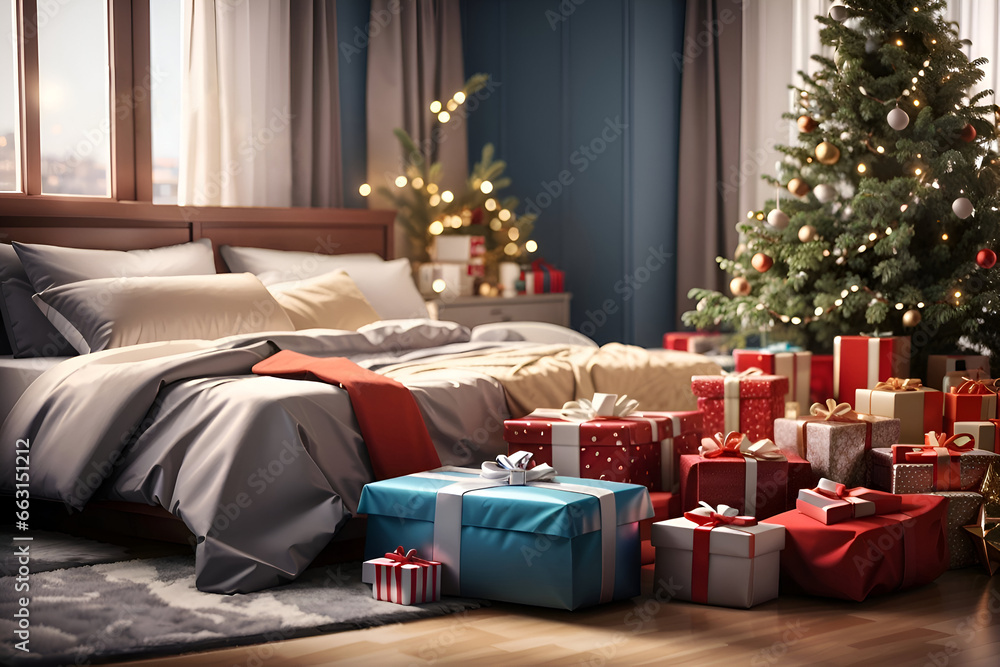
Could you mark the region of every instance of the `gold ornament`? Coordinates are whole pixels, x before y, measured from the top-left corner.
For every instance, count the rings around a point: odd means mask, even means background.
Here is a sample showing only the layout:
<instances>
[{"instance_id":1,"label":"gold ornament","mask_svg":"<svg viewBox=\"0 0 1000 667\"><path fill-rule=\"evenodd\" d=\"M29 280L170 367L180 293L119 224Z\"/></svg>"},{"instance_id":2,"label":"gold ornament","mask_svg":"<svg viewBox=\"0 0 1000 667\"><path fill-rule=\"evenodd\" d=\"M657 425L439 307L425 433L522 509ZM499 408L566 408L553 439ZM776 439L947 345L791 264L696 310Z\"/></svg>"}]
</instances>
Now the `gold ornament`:
<instances>
[{"instance_id":1,"label":"gold ornament","mask_svg":"<svg viewBox=\"0 0 1000 667\"><path fill-rule=\"evenodd\" d=\"M773 265L773 259L768 255L764 253L756 253L751 259L751 264L758 272L763 273L767 272Z\"/></svg>"},{"instance_id":2,"label":"gold ornament","mask_svg":"<svg viewBox=\"0 0 1000 667\"><path fill-rule=\"evenodd\" d=\"M803 225L798 231L798 237L801 243L807 243L817 239L817 232L816 228L810 225Z\"/></svg>"},{"instance_id":3,"label":"gold ornament","mask_svg":"<svg viewBox=\"0 0 1000 667\"><path fill-rule=\"evenodd\" d=\"M913 309L909 309L903 315L902 320L904 327L911 328L916 327L922 320L922 316L919 310Z\"/></svg>"},{"instance_id":4,"label":"gold ornament","mask_svg":"<svg viewBox=\"0 0 1000 667\"><path fill-rule=\"evenodd\" d=\"M817 145L815 149L815 154L818 161L825 165L832 165L838 162L840 158L840 150L833 144L827 141L824 141Z\"/></svg>"},{"instance_id":5,"label":"gold ornament","mask_svg":"<svg viewBox=\"0 0 1000 667\"><path fill-rule=\"evenodd\" d=\"M810 190L810 186L803 180L799 178L793 178L788 181L787 188L789 192L798 197L802 197L808 194Z\"/></svg>"},{"instance_id":6,"label":"gold ornament","mask_svg":"<svg viewBox=\"0 0 1000 667\"><path fill-rule=\"evenodd\" d=\"M983 506L988 517L996 518L1000 521L1000 462L996 461L992 461L989 466L981 484L979 491L983 497Z\"/></svg>"},{"instance_id":7,"label":"gold ornament","mask_svg":"<svg viewBox=\"0 0 1000 667\"><path fill-rule=\"evenodd\" d=\"M740 297L744 297L749 295L751 291L751 286L748 280L741 276L739 276L732 279L730 283L730 290L734 296Z\"/></svg>"}]
</instances>

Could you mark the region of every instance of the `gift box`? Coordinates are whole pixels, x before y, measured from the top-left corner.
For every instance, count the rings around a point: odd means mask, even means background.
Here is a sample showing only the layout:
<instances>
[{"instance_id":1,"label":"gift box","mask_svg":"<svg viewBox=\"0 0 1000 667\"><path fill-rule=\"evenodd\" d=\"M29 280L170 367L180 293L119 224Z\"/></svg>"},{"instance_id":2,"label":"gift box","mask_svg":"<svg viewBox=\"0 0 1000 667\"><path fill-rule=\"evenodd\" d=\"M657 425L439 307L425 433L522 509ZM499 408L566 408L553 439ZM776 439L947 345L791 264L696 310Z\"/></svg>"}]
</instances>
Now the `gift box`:
<instances>
[{"instance_id":1,"label":"gift box","mask_svg":"<svg viewBox=\"0 0 1000 667\"><path fill-rule=\"evenodd\" d=\"M851 489L825 478L820 480L815 489L800 489L795 508L803 514L826 525L862 517L899 512L901 505L901 496L862 487Z\"/></svg>"},{"instance_id":2,"label":"gift box","mask_svg":"<svg viewBox=\"0 0 1000 667\"><path fill-rule=\"evenodd\" d=\"M441 575L441 563L418 558L416 550L411 549L406 553L401 545L393 552L387 553L382 557L363 562L362 581L373 585L373 597L378 600L407 605L438 601L440 597Z\"/></svg>"},{"instance_id":3,"label":"gift box","mask_svg":"<svg viewBox=\"0 0 1000 667\"><path fill-rule=\"evenodd\" d=\"M991 379L989 373L979 369L974 369L970 370L962 370L946 373L942 381L941 385L943 393L950 393L953 387L957 390L965 381L974 380L986 381Z\"/></svg>"},{"instance_id":4,"label":"gift box","mask_svg":"<svg viewBox=\"0 0 1000 667\"><path fill-rule=\"evenodd\" d=\"M560 293L564 291L565 285L564 272L556 269L550 264L541 259L537 259L532 262L530 269L521 270L521 281L523 285L522 293L530 294L549 293Z\"/></svg>"},{"instance_id":5,"label":"gift box","mask_svg":"<svg viewBox=\"0 0 1000 667\"><path fill-rule=\"evenodd\" d=\"M983 501L983 495L970 491L963 492L937 492L931 495L941 496L948 500L948 508L946 522L947 540L950 554L949 569L956 569L971 566L977 563L976 549L969 533L965 530L964 526L975 524Z\"/></svg>"},{"instance_id":6,"label":"gift box","mask_svg":"<svg viewBox=\"0 0 1000 667\"><path fill-rule=\"evenodd\" d=\"M909 377L910 337L837 336L834 341L834 396L838 402L849 402L855 399L857 389L873 388L881 381L891 377Z\"/></svg>"},{"instance_id":7,"label":"gift box","mask_svg":"<svg viewBox=\"0 0 1000 667\"><path fill-rule=\"evenodd\" d=\"M826 478L851 487L866 486L868 477L868 464L865 453L874 447L888 447L898 442L900 423L898 419L859 414L851 411L847 404L832 405L832 400L827 406L813 405L810 416L797 419L777 419L774 425L776 445L787 454L794 453L808 460L815 478Z\"/></svg>"},{"instance_id":8,"label":"gift box","mask_svg":"<svg viewBox=\"0 0 1000 667\"><path fill-rule=\"evenodd\" d=\"M953 435L966 434L971 435L975 440L976 448L986 451L1000 453L1000 420L996 419L982 421L958 421L953 424Z\"/></svg>"},{"instance_id":9,"label":"gift box","mask_svg":"<svg viewBox=\"0 0 1000 667\"><path fill-rule=\"evenodd\" d=\"M723 606L748 608L777 597L779 581L779 554L784 545L784 530L777 526L759 523L751 517L739 516L735 510L722 506L717 510L705 505L687 513L684 517L656 523L652 530L652 543L656 550L655 580L672 582L674 599Z\"/></svg>"},{"instance_id":10,"label":"gift box","mask_svg":"<svg viewBox=\"0 0 1000 667\"><path fill-rule=\"evenodd\" d=\"M475 280L484 276L485 267L481 260L475 261L471 263L436 262L421 264L418 269L418 288L422 294L430 296L472 296L475 291Z\"/></svg>"},{"instance_id":11,"label":"gift box","mask_svg":"<svg viewBox=\"0 0 1000 667\"><path fill-rule=\"evenodd\" d=\"M942 432L942 421L944 394L936 389L923 387L919 379L890 378L871 389L856 389L854 408L857 412L892 418L899 418L900 422L900 433L897 443L909 443L918 444L924 442L924 434L931 431Z\"/></svg>"},{"instance_id":12,"label":"gift box","mask_svg":"<svg viewBox=\"0 0 1000 667\"><path fill-rule=\"evenodd\" d=\"M757 369L732 375L718 376L692 376L692 390L697 398L699 411L703 414L703 433L739 431L754 440L773 437L773 420L784 415L784 397L788 392L788 378L781 376L764 374Z\"/></svg>"},{"instance_id":13,"label":"gift box","mask_svg":"<svg viewBox=\"0 0 1000 667\"><path fill-rule=\"evenodd\" d=\"M826 525L794 509L764 520L762 524L784 526L786 530L785 548L781 553L781 586L787 593L791 590L811 595L861 601L869 596L903 590L933 581L947 569L949 564L946 530L947 499L931 495L903 495L900 512L853 519Z\"/></svg>"},{"instance_id":14,"label":"gift box","mask_svg":"<svg viewBox=\"0 0 1000 667\"><path fill-rule=\"evenodd\" d=\"M486 252L486 246L485 237L480 235L450 234L436 235L430 247L430 256L433 262L444 262L467 263L477 258L483 257Z\"/></svg>"},{"instance_id":15,"label":"gift box","mask_svg":"<svg viewBox=\"0 0 1000 667\"><path fill-rule=\"evenodd\" d=\"M997 418L997 395L989 383L979 380L968 380L956 389L954 387L948 394L944 394L944 431L949 434L954 434L954 423L960 421L983 421Z\"/></svg>"},{"instance_id":16,"label":"gift box","mask_svg":"<svg viewBox=\"0 0 1000 667\"><path fill-rule=\"evenodd\" d=\"M654 550L650 542L652 526L657 522L675 518L680 515L680 494L665 492L653 492L649 493L653 511L653 517L640 522L641 558L641 565L653 564L655 560Z\"/></svg>"},{"instance_id":17,"label":"gift box","mask_svg":"<svg viewBox=\"0 0 1000 667\"><path fill-rule=\"evenodd\" d=\"M928 355L926 380L929 387L942 387L943 378L946 374L960 370L972 371L977 370L983 372L988 378L990 371L989 357L981 355Z\"/></svg>"},{"instance_id":18,"label":"gift box","mask_svg":"<svg viewBox=\"0 0 1000 667\"><path fill-rule=\"evenodd\" d=\"M713 438L703 438L702 454L682 456L680 465L681 481L681 510L686 511L695 508L703 501L713 505L725 504L738 510L740 514L762 518L785 511L794 505L798 489L813 486L815 482L809 463L795 454L780 452L772 441L766 439L753 444L742 434L733 432L724 438L719 434Z\"/></svg>"},{"instance_id":19,"label":"gift box","mask_svg":"<svg viewBox=\"0 0 1000 667\"><path fill-rule=\"evenodd\" d=\"M620 412L619 418L612 418L617 395L598 394L594 401L569 402L562 410L545 409L537 410L521 419L504 421L504 436L511 453L522 449L532 452L536 463L547 463L569 476L592 478L644 485L651 491L673 491L677 475L678 449L689 449L689 441L701 435L701 414L696 411L668 412Z\"/></svg>"},{"instance_id":20,"label":"gift box","mask_svg":"<svg viewBox=\"0 0 1000 667\"><path fill-rule=\"evenodd\" d=\"M652 516L649 495L645 487L599 480L554 477L548 465L521 472L527 484L509 485L517 470L506 471L493 464L483 464L483 470L447 467L365 485L357 511L367 515L365 558L377 557L403 542L442 564L442 593L556 608L571 609L637 596L640 591L639 522Z\"/></svg>"},{"instance_id":21,"label":"gift box","mask_svg":"<svg viewBox=\"0 0 1000 667\"><path fill-rule=\"evenodd\" d=\"M752 350L738 349L733 351L735 370L741 372L754 368L760 368L765 374L784 376L789 380L789 392L786 398L787 402L796 404L795 410L806 410L810 404L812 352L802 351L777 352L765 350Z\"/></svg>"},{"instance_id":22,"label":"gift box","mask_svg":"<svg viewBox=\"0 0 1000 667\"><path fill-rule=\"evenodd\" d=\"M813 354L812 358L810 382L810 395L809 406L813 403L822 403L829 397L834 396L834 360L833 355L823 355ZM804 410L806 406L801 406Z\"/></svg>"},{"instance_id":23,"label":"gift box","mask_svg":"<svg viewBox=\"0 0 1000 667\"><path fill-rule=\"evenodd\" d=\"M936 434L928 434L928 444L923 446L913 445L895 445L889 449L881 448L872 450L871 457L872 486L895 493L926 493L938 491L959 491L978 490L989 464L1000 455L972 448L972 440L964 441L962 436L942 437L938 442Z\"/></svg>"},{"instance_id":24,"label":"gift box","mask_svg":"<svg viewBox=\"0 0 1000 667\"><path fill-rule=\"evenodd\" d=\"M723 344L725 340L725 336L721 334L698 332L669 332L664 334L663 347L667 349L703 354L713 351Z\"/></svg>"}]
</instances>

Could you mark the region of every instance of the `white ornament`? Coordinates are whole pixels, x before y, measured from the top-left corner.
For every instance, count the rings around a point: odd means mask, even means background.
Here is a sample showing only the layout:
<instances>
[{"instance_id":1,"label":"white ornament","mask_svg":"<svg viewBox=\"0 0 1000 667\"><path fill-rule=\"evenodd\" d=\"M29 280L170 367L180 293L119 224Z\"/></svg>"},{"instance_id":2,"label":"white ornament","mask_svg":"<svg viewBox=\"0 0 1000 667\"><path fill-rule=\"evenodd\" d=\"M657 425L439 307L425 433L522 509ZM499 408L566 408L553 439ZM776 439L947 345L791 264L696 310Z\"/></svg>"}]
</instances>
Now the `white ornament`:
<instances>
[{"instance_id":1,"label":"white ornament","mask_svg":"<svg viewBox=\"0 0 1000 667\"><path fill-rule=\"evenodd\" d=\"M879 47L878 41L874 38L871 37L866 40L865 45L865 52L868 54L874 53Z\"/></svg>"},{"instance_id":2,"label":"white ornament","mask_svg":"<svg viewBox=\"0 0 1000 667\"><path fill-rule=\"evenodd\" d=\"M789 217L785 213L778 209L774 209L767 215L767 221L769 225L776 229L783 230L789 225Z\"/></svg>"},{"instance_id":3,"label":"white ornament","mask_svg":"<svg viewBox=\"0 0 1000 667\"><path fill-rule=\"evenodd\" d=\"M973 213L974 209L973 205L969 199L965 197L959 197L953 203L952 208L955 215L962 219L966 219Z\"/></svg>"},{"instance_id":4,"label":"white ornament","mask_svg":"<svg viewBox=\"0 0 1000 667\"><path fill-rule=\"evenodd\" d=\"M829 15L834 21L843 22L848 18L848 11L846 6L840 2L836 2L829 8Z\"/></svg>"},{"instance_id":5,"label":"white ornament","mask_svg":"<svg viewBox=\"0 0 1000 667\"><path fill-rule=\"evenodd\" d=\"M845 131L839 135L841 140L846 142L850 140L851 136L849 132Z\"/></svg>"},{"instance_id":6,"label":"white ornament","mask_svg":"<svg viewBox=\"0 0 1000 667\"><path fill-rule=\"evenodd\" d=\"M901 131L907 127L909 122L909 118L906 112L901 109L897 106L887 114L887 121L891 128L898 131Z\"/></svg>"},{"instance_id":7,"label":"white ornament","mask_svg":"<svg viewBox=\"0 0 1000 667\"><path fill-rule=\"evenodd\" d=\"M828 184L823 183L818 185L813 189L813 193L820 202L825 204L833 200L836 196L836 191L834 187Z\"/></svg>"},{"instance_id":8,"label":"white ornament","mask_svg":"<svg viewBox=\"0 0 1000 667\"><path fill-rule=\"evenodd\" d=\"M862 21L861 17L854 16L843 21L844 26L852 30L857 32L861 32L861 27Z\"/></svg>"}]
</instances>

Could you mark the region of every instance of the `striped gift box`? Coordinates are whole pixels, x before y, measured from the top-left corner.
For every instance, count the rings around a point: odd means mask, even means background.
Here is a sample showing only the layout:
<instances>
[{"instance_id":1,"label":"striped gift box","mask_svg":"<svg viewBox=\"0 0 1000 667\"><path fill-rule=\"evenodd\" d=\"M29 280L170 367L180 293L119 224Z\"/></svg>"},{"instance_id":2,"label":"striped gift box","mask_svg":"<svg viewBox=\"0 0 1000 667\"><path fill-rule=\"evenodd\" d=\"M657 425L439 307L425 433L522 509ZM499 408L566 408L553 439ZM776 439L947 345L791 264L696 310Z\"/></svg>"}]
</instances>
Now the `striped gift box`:
<instances>
[{"instance_id":1,"label":"striped gift box","mask_svg":"<svg viewBox=\"0 0 1000 667\"><path fill-rule=\"evenodd\" d=\"M363 582L373 584L373 598L402 605L410 605L436 601L440 600L441 582L441 562L426 560L418 557L415 548L405 553L402 547L398 547L394 553L386 553L385 557L372 559L364 563Z\"/></svg>"}]
</instances>

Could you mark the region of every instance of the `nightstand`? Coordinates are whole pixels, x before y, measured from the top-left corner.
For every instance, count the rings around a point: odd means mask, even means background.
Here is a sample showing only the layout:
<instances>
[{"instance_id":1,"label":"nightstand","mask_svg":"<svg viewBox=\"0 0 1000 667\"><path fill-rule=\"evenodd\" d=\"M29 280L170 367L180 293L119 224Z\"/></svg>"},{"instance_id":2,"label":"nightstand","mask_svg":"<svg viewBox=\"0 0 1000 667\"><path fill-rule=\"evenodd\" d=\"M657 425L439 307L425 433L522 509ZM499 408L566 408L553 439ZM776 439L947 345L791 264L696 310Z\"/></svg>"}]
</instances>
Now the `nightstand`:
<instances>
[{"instance_id":1,"label":"nightstand","mask_svg":"<svg viewBox=\"0 0 1000 667\"><path fill-rule=\"evenodd\" d=\"M449 299L437 299L427 303L432 313L436 310L438 320L454 321L469 328L482 324L509 321L529 321L544 322L570 327L570 293L547 293L512 297L487 297L479 296L457 297Z\"/></svg>"}]
</instances>

